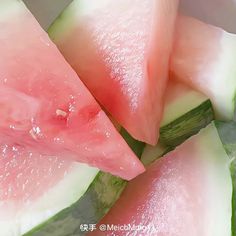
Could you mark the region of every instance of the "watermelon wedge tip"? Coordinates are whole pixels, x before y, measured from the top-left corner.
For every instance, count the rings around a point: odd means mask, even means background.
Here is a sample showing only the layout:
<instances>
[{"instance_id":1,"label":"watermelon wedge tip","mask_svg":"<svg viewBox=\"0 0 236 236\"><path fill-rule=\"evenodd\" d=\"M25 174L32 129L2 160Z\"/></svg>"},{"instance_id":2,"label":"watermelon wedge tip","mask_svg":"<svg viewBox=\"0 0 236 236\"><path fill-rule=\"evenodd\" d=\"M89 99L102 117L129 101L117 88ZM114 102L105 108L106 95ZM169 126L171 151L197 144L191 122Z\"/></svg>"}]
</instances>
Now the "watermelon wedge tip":
<instances>
[{"instance_id":1,"label":"watermelon wedge tip","mask_svg":"<svg viewBox=\"0 0 236 236\"><path fill-rule=\"evenodd\" d=\"M193 18L179 15L177 22L177 27L173 52L171 58L171 64L170 69L173 76L200 91L210 98L213 104L216 116L219 120L233 120L235 115L236 97L236 63L235 59L236 51L236 35L227 32L217 27L212 26Z\"/></svg>"},{"instance_id":2,"label":"watermelon wedge tip","mask_svg":"<svg viewBox=\"0 0 236 236\"><path fill-rule=\"evenodd\" d=\"M105 108L135 139L152 144L156 144L158 139L158 130L162 114L163 102L163 98L168 76L168 65L173 36L174 27L178 5L178 0L122 0L118 1L108 0L96 1L98 0L74 0L64 11L52 25L48 31L51 38L56 44L66 59L75 70L85 84L96 98Z\"/></svg>"},{"instance_id":3,"label":"watermelon wedge tip","mask_svg":"<svg viewBox=\"0 0 236 236\"><path fill-rule=\"evenodd\" d=\"M121 197L110 211L102 220L100 224L111 227L99 232L99 227L89 235L95 235L120 236L129 234L134 236L138 231L139 236L154 235L170 235L181 236L185 235L202 236L231 236L231 232L234 232L235 222L231 222L233 207L232 203L233 195L232 182L236 181L230 177L231 155L228 153L227 144L235 143L235 139L231 140L226 136L222 135L224 130L228 130L228 123L222 123L214 122L171 152L156 161L148 167L146 172L129 182ZM134 227L126 231L124 225ZM235 147L231 147L231 151L235 151ZM231 128L236 129L235 123ZM137 232L137 226L141 227Z\"/></svg>"},{"instance_id":4,"label":"watermelon wedge tip","mask_svg":"<svg viewBox=\"0 0 236 236\"><path fill-rule=\"evenodd\" d=\"M0 3L0 22L1 26L0 33L0 49L1 53L0 62L0 90L5 95L0 97L1 106L0 111L3 115L3 119L0 120L0 139L5 140L10 143L14 142L20 145L31 148L46 156L55 156L69 159L89 164L103 170L127 179L131 179L144 171L144 167L127 145L96 101L71 68L32 15L26 8L22 2L17 0L2 0Z\"/></svg>"}]
</instances>

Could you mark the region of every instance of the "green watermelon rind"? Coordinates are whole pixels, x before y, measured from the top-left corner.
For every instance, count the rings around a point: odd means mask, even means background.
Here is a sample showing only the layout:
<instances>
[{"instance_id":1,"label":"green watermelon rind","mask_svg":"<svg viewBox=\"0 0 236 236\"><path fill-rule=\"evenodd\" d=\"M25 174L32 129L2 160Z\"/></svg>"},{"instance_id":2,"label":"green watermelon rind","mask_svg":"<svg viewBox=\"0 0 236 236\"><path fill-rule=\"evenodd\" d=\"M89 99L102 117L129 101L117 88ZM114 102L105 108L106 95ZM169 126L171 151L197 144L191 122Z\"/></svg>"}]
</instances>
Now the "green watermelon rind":
<instances>
[{"instance_id":1,"label":"green watermelon rind","mask_svg":"<svg viewBox=\"0 0 236 236\"><path fill-rule=\"evenodd\" d=\"M56 236L83 235L87 232L83 232L79 229L81 224L94 224L105 215L114 203L119 197L126 184L126 181L119 178L111 175L107 173L99 172L84 195L75 203L69 207L63 210L47 221L31 230L31 231L22 236Z\"/></svg>"},{"instance_id":2,"label":"green watermelon rind","mask_svg":"<svg viewBox=\"0 0 236 236\"><path fill-rule=\"evenodd\" d=\"M190 111L166 125L160 128L160 138L159 142L168 146L174 147L180 144L190 137L191 136L197 133L201 129L205 127L214 119L214 115L212 105L209 99L207 99L207 100L195 108L194 108Z\"/></svg>"},{"instance_id":3,"label":"green watermelon rind","mask_svg":"<svg viewBox=\"0 0 236 236\"><path fill-rule=\"evenodd\" d=\"M54 236L64 236L73 234L76 230L76 235L83 235L83 232L79 228L81 224L88 224L97 223L108 211L116 201L119 197L126 184L126 181L120 178L114 176L110 174L99 171L98 173L91 183L84 195L69 207L62 210L58 213L46 221L27 232L24 236L48 236L46 235ZM121 134L131 148L140 158L144 145L143 143L135 140L122 128Z\"/></svg>"},{"instance_id":4,"label":"green watermelon rind","mask_svg":"<svg viewBox=\"0 0 236 236\"><path fill-rule=\"evenodd\" d=\"M154 147L147 145L144 150L143 154L141 158L142 162L147 165L152 163L156 158L164 155L182 143L187 139L193 135L197 134L200 130L208 125L214 118L214 114L212 105L210 100L206 98L205 101L199 100L200 104L196 107L192 107L189 111L183 114L173 121L165 125L160 128L160 138L159 142L156 147Z\"/></svg>"}]
</instances>

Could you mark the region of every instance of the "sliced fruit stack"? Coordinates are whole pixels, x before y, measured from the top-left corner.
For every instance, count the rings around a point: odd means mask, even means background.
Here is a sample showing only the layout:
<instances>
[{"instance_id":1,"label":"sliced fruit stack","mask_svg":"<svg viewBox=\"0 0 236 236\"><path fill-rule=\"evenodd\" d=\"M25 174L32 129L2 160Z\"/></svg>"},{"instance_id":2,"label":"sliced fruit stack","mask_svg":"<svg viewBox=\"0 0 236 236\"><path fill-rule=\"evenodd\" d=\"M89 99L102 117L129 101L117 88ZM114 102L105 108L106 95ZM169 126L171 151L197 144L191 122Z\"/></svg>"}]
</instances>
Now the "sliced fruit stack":
<instances>
[{"instance_id":1,"label":"sliced fruit stack","mask_svg":"<svg viewBox=\"0 0 236 236\"><path fill-rule=\"evenodd\" d=\"M61 14L50 27L47 35L23 3L18 0L0 0L0 7L0 141L0 236L37 236L98 235L217 236L231 236L236 234L235 210L236 172L236 126L234 122L236 85L236 36L218 28L189 17L178 15L178 0L89 0L74 0Z\"/></svg>"}]
</instances>

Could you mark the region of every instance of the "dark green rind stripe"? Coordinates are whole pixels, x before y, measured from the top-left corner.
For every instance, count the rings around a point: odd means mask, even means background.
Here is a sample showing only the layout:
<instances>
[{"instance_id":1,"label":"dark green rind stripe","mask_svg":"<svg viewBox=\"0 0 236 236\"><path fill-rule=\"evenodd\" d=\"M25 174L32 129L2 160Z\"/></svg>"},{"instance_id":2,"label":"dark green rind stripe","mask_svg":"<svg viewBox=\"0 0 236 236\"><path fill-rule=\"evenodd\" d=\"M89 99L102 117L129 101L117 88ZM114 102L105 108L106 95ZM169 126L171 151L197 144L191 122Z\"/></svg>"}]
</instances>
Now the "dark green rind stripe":
<instances>
[{"instance_id":1,"label":"dark green rind stripe","mask_svg":"<svg viewBox=\"0 0 236 236\"><path fill-rule=\"evenodd\" d=\"M208 125L214 118L214 113L212 105L210 100L206 100L198 106L194 108L168 124L161 127L160 130L160 137L158 145L162 147L162 152L157 155L150 156L150 154L148 159L143 155L141 160L147 165L151 164L154 161L158 158L173 150L177 146L184 142L187 139L193 135L197 134L200 130ZM155 147L152 148L155 149Z\"/></svg>"},{"instance_id":2,"label":"dark green rind stripe","mask_svg":"<svg viewBox=\"0 0 236 236\"><path fill-rule=\"evenodd\" d=\"M233 188L232 203L232 236L236 236L236 122L230 121L232 122L227 122L227 123L219 121L215 121L216 126L221 140L228 155L230 156L231 160L231 172Z\"/></svg>"},{"instance_id":3,"label":"dark green rind stripe","mask_svg":"<svg viewBox=\"0 0 236 236\"><path fill-rule=\"evenodd\" d=\"M207 126L214 118L214 114L212 106L210 100L207 100L201 104L197 107L193 109L185 114L181 116L172 122L160 128L160 143L165 145L169 147L175 147L182 143L187 139L193 135L199 132L199 130Z\"/></svg>"},{"instance_id":4,"label":"dark green rind stripe","mask_svg":"<svg viewBox=\"0 0 236 236\"><path fill-rule=\"evenodd\" d=\"M140 141L138 141L133 138L130 135L124 128L121 128L120 133L125 140L129 146L134 152L138 157L141 157L144 147L145 147L145 143L144 143Z\"/></svg>"},{"instance_id":5,"label":"dark green rind stripe","mask_svg":"<svg viewBox=\"0 0 236 236\"><path fill-rule=\"evenodd\" d=\"M117 199L118 199L127 182L117 177L115 177L107 173L99 172L85 194L75 203L69 207L63 210L53 217L44 223L40 225L24 235L25 236L61 236L84 235L85 233L80 230L80 224L90 224L97 223L108 211Z\"/></svg>"}]
</instances>

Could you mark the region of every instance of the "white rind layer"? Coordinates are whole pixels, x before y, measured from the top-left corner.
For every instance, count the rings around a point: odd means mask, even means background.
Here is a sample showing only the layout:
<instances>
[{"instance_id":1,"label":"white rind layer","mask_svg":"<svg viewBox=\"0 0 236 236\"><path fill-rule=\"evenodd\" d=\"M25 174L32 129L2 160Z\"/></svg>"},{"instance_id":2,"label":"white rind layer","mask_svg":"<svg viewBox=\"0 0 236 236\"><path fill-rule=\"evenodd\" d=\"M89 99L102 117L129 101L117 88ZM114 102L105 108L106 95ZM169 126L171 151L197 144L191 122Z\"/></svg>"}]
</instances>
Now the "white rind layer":
<instances>
[{"instance_id":1,"label":"white rind layer","mask_svg":"<svg viewBox=\"0 0 236 236\"><path fill-rule=\"evenodd\" d=\"M183 83L179 82L175 82L174 86L169 87L167 85L166 94L167 101L165 102L163 115L161 123L161 127L168 124L181 116L195 108L207 100L207 97L199 92L196 91L187 86ZM173 96L172 93L176 93L176 95L172 101L168 103L168 96Z\"/></svg>"},{"instance_id":2,"label":"white rind layer","mask_svg":"<svg viewBox=\"0 0 236 236\"><path fill-rule=\"evenodd\" d=\"M214 72L208 76L212 76L212 82L211 84L213 93L212 96L212 102L215 108L215 111L217 118L225 120L232 120L234 117L236 101L235 102L236 90L236 58L235 60L236 54L236 35L224 32L222 36L221 43L221 54L218 62L213 66L216 66L212 72Z\"/></svg>"},{"instance_id":3,"label":"white rind layer","mask_svg":"<svg viewBox=\"0 0 236 236\"><path fill-rule=\"evenodd\" d=\"M39 198L22 207L16 215L10 219L4 220L1 215L0 223L1 235L8 236L20 236L40 224L49 219L62 210L70 206L81 198L95 178L99 171L98 169L90 167L84 164L73 163L71 167L65 175L61 181Z\"/></svg>"},{"instance_id":4,"label":"white rind layer","mask_svg":"<svg viewBox=\"0 0 236 236\"><path fill-rule=\"evenodd\" d=\"M202 160L205 172L207 174L202 184L205 195L205 204L206 208L205 215L203 215L203 219L206 225L204 229L205 233L204 235L225 236L231 236L232 197L232 182L230 170L230 164L231 160L225 151L219 137L218 132L215 126L211 124L200 132L195 138L196 148L199 151L198 156Z\"/></svg>"},{"instance_id":5,"label":"white rind layer","mask_svg":"<svg viewBox=\"0 0 236 236\"><path fill-rule=\"evenodd\" d=\"M1 0L0 15L0 20L3 19L10 18L17 13L24 12L25 10L23 7L24 11L22 11L22 4L24 7L24 3L20 0ZM12 18L12 20L16 20L16 18Z\"/></svg>"},{"instance_id":6,"label":"white rind layer","mask_svg":"<svg viewBox=\"0 0 236 236\"><path fill-rule=\"evenodd\" d=\"M53 39L54 42L58 43L69 35L70 35L72 29L76 26L77 22L77 15L81 12L79 0L74 0L73 2L69 4L66 8L61 14L52 24L49 28L48 31L49 36Z\"/></svg>"}]
</instances>

